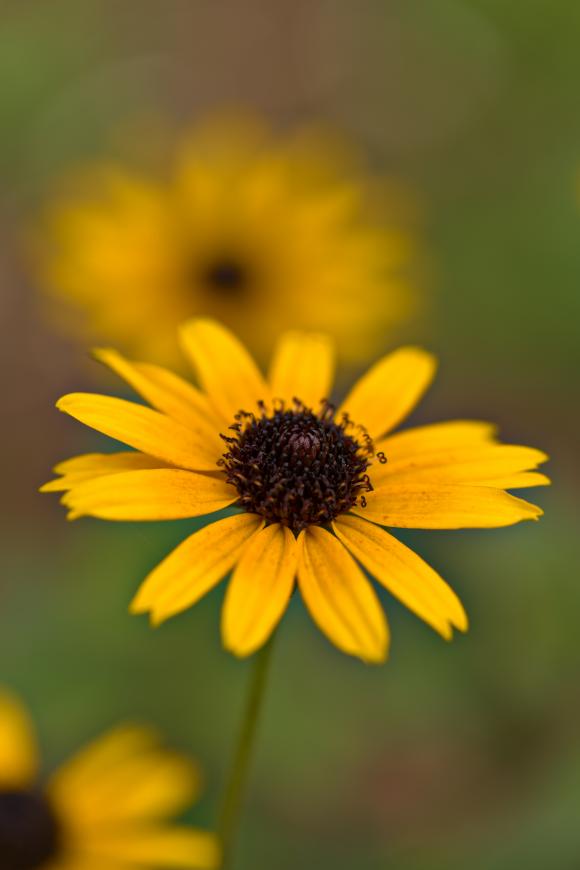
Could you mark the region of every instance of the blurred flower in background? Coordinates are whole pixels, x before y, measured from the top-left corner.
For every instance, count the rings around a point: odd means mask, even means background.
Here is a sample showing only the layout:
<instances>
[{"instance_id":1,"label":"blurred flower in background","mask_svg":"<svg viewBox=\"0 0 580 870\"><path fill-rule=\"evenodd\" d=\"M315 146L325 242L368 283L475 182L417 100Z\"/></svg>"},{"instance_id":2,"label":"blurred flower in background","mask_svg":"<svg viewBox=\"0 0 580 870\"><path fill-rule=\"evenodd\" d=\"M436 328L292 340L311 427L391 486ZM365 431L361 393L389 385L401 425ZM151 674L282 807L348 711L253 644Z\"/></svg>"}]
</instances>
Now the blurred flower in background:
<instances>
[{"instance_id":1,"label":"blurred flower in background","mask_svg":"<svg viewBox=\"0 0 580 870\"><path fill-rule=\"evenodd\" d=\"M286 137L276 137L259 118L241 113L211 117L181 141L166 177L149 177L130 167L105 164L88 167L64 182L65 191L48 208L39 242L40 279L54 298L54 320L84 341L86 337L113 342L122 349L156 361L175 363L175 327L190 315L213 315L234 329L262 357L270 350L274 337L284 328L323 329L339 339L346 360L364 359L385 340L385 330L411 313L417 300L410 269L415 258L410 197L384 180L371 177L343 142L320 129L303 129Z\"/></svg>"},{"instance_id":2,"label":"blurred flower in background","mask_svg":"<svg viewBox=\"0 0 580 870\"><path fill-rule=\"evenodd\" d=\"M434 378L436 359L419 348L407 347L383 357L357 382L337 410L329 403L334 377L334 348L326 336L288 331L279 340L267 381L236 337L216 322L200 319L187 322L181 332L183 348L197 375L201 390L158 366L130 362L114 351L99 351L98 358L128 382L152 407L96 394L76 393L60 398L57 407L88 426L135 449L130 452L78 456L55 467L60 476L41 489L61 492L71 520L85 515L111 520L175 520L208 515L233 506L244 512L214 520L184 541L147 578L133 602L132 612L148 612L156 625L194 605L233 569L221 616L224 646L238 656L248 656L266 642L284 615L296 584L314 621L336 647L367 662L384 662L389 649L389 630L380 602L357 562L411 610L449 640L454 627L465 632L468 620L457 596L430 566L380 526L428 529L492 528L539 518L541 509L504 491L548 484L548 478L533 470L548 458L540 450L497 443L493 426L472 420L438 423L391 434L415 407Z\"/></svg>"},{"instance_id":3,"label":"blurred flower in background","mask_svg":"<svg viewBox=\"0 0 580 870\"><path fill-rule=\"evenodd\" d=\"M66 763L46 783L38 784L39 758L32 724L21 703L5 689L0 688L0 866L5 870L24 870L74 868L106 870L169 866L204 869L218 866L218 847L213 835L183 826L168 826L165 820L169 816L184 809L199 791L200 777L196 765L188 759L162 748L156 731L136 726L119 726L97 739Z\"/></svg>"}]
</instances>

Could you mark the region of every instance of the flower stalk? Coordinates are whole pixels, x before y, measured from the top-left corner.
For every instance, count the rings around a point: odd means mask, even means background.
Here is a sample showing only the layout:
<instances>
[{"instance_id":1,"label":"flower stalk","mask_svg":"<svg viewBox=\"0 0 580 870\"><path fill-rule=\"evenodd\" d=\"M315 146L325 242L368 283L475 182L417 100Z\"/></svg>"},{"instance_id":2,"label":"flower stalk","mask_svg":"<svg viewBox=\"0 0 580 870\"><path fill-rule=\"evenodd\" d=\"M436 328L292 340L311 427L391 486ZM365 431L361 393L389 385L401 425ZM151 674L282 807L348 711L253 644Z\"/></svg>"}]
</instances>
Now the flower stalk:
<instances>
[{"instance_id":1,"label":"flower stalk","mask_svg":"<svg viewBox=\"0 0 580 870\"><path fill-rule=\"evenodd\" d=\"M250 763L255 743L260 714L265 694L275 634L269 640L254 656L246 704L236 747L226 785L218 825L218 835L222 851L221 862L218 870L230 870L236 837L239 826Z\"/></svg>"}]
</instances>

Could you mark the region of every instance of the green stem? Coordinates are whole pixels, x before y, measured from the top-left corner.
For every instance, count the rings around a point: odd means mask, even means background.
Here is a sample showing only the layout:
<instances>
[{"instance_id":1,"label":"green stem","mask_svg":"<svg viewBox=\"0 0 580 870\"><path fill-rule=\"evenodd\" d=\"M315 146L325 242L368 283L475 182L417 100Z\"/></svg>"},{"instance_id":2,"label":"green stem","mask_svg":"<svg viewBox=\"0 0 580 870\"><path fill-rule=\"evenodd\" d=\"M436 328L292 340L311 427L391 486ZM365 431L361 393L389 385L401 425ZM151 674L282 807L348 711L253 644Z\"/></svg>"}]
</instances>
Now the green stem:
<instances>
[{"instance_id":1,"label":"green stem","mask_svg":"<svg viewBox=\"0 0 580 870\"><path fill-rule=\"evenodd\" d=\"M234 842L239 823L249 765L256 735L257 727L265 690L273 645L274 635L254 656L246 705L231 768L228 775L218 827L218 834L222 850L222 858L219 870L227 870L231 863Z\"/></svg>"}]
</instances>

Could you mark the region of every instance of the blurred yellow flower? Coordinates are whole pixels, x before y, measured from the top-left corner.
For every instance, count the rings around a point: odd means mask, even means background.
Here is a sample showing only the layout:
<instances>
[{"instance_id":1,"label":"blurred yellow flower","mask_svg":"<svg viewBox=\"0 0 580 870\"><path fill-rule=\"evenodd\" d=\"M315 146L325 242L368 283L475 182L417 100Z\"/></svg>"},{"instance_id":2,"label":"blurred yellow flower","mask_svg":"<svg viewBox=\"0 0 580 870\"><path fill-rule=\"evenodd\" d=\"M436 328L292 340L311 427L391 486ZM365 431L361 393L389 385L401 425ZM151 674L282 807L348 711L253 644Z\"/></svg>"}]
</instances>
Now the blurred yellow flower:
<instances>
[{"instance_id":1,"label":"blurred yellow flower","mask_svg":"<svg viewBox=\"0 0 580 870\"><path fill-rule=\"evenodd\" d=\"M368 358L377 342L384 344L385 329L411 312L415 299L408 273L414 246L412 236L404 227L405 196L363 172L339 142L319 132L304 132L277 140L255 117L233 116L206 122L185 140L166 179L154 179L117 165L97 165L76 175L71 188L49 207L39 239L40 279L52 292L54 316L61 325L84 337L113 343L128 352L160 362L175 364L175 328L190 316L210 315L231 326L260 356L270 352L273 338L285 328L323 329L338 338L347 359Z\"/></svg>"},{"instance_id":2,"label":"blurred yellow flower","mask_svg":"<svg viewBox=\"0 0 580 870\"><path fill-rule=\"evenodd\" d=\"M389 434L412 410L434 377L435 359L420 348L406 347L382 358L357 382L337 410L329 403L334 371L333 344L323 335L288 332L280 339L266 380L244 348L230 332L211 320L192 320L182 328L182 345L194 368L201 390L156 365L129 362L113 350L97 351L97 357L127 381L153 408L111 397L76 393L61 398L57 406L83 423L126 444L137 451L79 456L55 467L61 477L43 486L43 491L66 491L62 499L72 519L85 514L111 520L166 520L206 515L233 505L240 509L235 515L217 520L189 537L148 576L132 604L132 612L149 612L154 625L191 606L233 569L221 620L225 646L240 657L252 653L266 641L283 615L296 583L315 622L339 649L373 663L386 659L389 629L377 596L358 564L445 638L468 625L460 600L433 569L380 526L434 529L501 527L541 516L541 509L504 491L545 484L549 479L533 470L548 457L536 449L497 443L491 425L470 420L440 423Z\"/></svg>"},{"instance_id":3,"label":"blurred yellow flower","mask_svg":"<svg viewBox=\"0 0 580 870\"><path fill-rule=\"evenodd\" d=\"M133 870L141 868L215 868L219 859L217 843L213 835L182 825L169 825L166 820L169 816L181 811L196 797L200 787L200 776L196 765L188 759L163 748L155 731L144 727L127 725L115 728L87 746L44 782L39 781L39 757L32 722L20 702L0 686L0 867L4 870Z\"/></svg>"}]
</instances>

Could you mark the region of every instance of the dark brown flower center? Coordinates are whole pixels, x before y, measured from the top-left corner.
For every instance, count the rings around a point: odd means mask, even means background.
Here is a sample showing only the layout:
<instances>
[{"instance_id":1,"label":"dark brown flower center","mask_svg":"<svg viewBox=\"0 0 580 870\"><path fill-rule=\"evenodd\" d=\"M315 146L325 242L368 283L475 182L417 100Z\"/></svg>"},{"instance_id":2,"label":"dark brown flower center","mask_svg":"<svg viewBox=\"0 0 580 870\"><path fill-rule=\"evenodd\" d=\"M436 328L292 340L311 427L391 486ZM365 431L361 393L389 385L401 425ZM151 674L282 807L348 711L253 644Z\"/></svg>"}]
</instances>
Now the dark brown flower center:
<instances>
[{"instance_id":1,"label":"dark brown flower center","mask_svg":"<svg viewBox=\"0 0 580 870\"><path fill-rule=\"evenodd\" d=\"M271 413L264 408L260 416L240 411L232 428L233 435L221 435L228 447L219 464L224 468L227 478L238 490L240 507L260 515L269 523L278 522L288 527L296 534L311 524L326 524L358 503L364 504L364 493L372 489L367 472L373 450L372 442L365 430L352 424L345 415L338 421L334 407L325 401L317 413L295 398L291 407L281 404Z\"/></svg>"},{"instance_id":2,"label":"dark brown flower center","mask_svg":"<svg viewBox=\"0 0 580 870\"><path fill-rule=\"evenodd\" d=\"M57 855L59 846L59 826L47 799L38 791L0 791L0 870L39 870Z\"/></svg>"},{"instance_id":3,"label":"dark brown flower center","mask_svg":"<svg viewBox=\"0 0 580 870\"><path fill-rule=\"evenodd\" d=\"M205 270L202 275L202 283L210 292L223 296L236 296L244 291L249 283L249 272L242 262L232 257L224 256L215 259Z\"/></svg>"}]
</instances>

